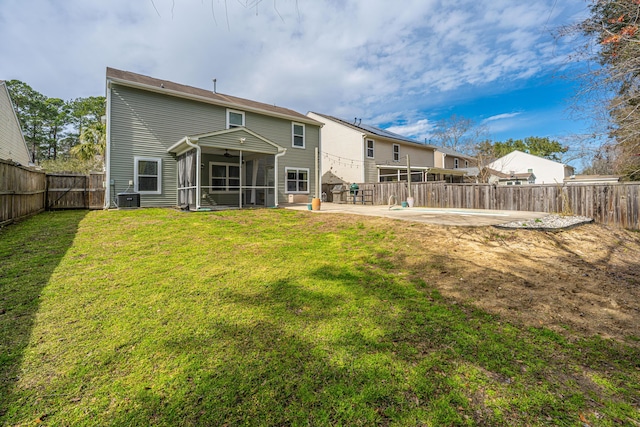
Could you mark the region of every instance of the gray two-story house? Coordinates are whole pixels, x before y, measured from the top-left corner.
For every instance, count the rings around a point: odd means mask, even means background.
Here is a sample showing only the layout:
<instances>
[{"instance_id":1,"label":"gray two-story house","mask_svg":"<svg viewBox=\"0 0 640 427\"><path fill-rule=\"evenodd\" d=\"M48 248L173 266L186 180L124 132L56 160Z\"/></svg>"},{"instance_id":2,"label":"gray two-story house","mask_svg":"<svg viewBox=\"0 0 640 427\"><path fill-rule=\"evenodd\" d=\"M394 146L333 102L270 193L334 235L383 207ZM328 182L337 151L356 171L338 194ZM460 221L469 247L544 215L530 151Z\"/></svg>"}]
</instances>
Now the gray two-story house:
<instances>
[{"instance_id":1,"label":"gray two-story house","mask_svg":"<svg viewBox=\"0 0 640 427\"><path fill-rule=\"evenodd\" d=\"M107 127L105 207L117 207L120 194L138 193L141 207L180 207L194 210L203 209L257 206L276 206L282 202L307 202L313 197L319 197L318 167L321 123L292 110L107 67L106 115Z\"/></svg>"}]
</instances>

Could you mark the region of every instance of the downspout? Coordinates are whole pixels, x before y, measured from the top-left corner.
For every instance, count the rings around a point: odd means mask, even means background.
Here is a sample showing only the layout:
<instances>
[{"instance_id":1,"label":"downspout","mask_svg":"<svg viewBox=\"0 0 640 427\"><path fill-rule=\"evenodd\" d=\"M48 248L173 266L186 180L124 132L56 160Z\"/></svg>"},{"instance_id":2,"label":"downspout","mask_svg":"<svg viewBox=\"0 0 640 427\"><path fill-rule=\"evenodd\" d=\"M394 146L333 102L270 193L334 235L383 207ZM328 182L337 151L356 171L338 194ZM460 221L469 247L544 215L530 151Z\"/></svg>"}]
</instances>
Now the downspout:
<instances>
[{"instance_id":1,"label":"downspout","mask_svg":"<svg viewBox=\"0 0 640 427\"><path fill-rule=\"evenodd\" d=\"M105 159L105 192L104 209L109 209L111 201L110 166L110 160L111 154L110 150L111 146L111 84L110 80L107 80L106 91L106 136Z\"/></svg>"},{"instance_id":2,"label":"downspout","mask_svg":"<svg viewBox=\"0 0 640 427\"><path fill-rule=\"evenodd\" d=\"M279 189L278 174L278 158L284 156L286 153L286 148L283 148L281 152L280 152L274 156L274 182L275 186L274 197L274 204L276 208L278 205L278 193Z\"/></svg>"},{"instance_id":3,"label":"downspout","mask_svg":"<svg viewBox=\"0 0 640 427\"><path fill-rule=\"evenodd\" d=\"M319 167L319 149L317 146L315 149L315 165L316 169L315 178L315 196L316 198L320 198L319 185L320 176Z\"/></svg>"},{"instance_id":4,"label":"downspout","mask_svg":"<svg viewBox=\"0 0 640 427\"><path fill-rule=\"evenodd\" d=\"M367 159L366 153L367 147L367 135L363 133L362 135L362 139L363 143L362 146L364 149L360 155L362 156L362 167L361 182L363 183L367 182L366 179L366 170L368 166L367 163L366 159ZM374 152L374 158L375 156L375 150Z\"/></svg>"},{"instance_id":5,"label":"downspout","mask_svg":"<svg viewBox=\"0 0 640 427\"><path fill-rule=\"evenodd\" d=\"M239 209L243 208L242 198L243 200L243 173L244 171L242 166L243 162L243 154L242 150L239 150L239 181L240 185L239 192Z\"/></svg>"},{"instance_id":6,"label":"downspout","mask_svg":"<svg viewBox=\"0 0 640 427\"><path fill-rule=\"evenodd\" d=\"M412 197L411 192L411 173L410 158L408 154L407 153L406 160L407 166L407 170L408 194L408 198Z\"/></svg>"},{"instance_id":7,"label":"downspout","mask_svg":"<svg viewBox=\"0 0 640 427\"><path fill-rule=\"evenodd\" d=\"M201 186L200 178L201 172L201 166L200 168L201 160L201 148L198 144L193 144L188 136L186 136L185 139L186 144L196 149L196 166L195 164L196 172L196 211L200 210Z\"/></svg>"},{"instance_id":8,"label":"downspout","mask_svg":"<svg viewBox=\"0 0 640 427\"><path fill-rule=\"evenodd\" d=\"M318 131L318 144L317 153L318 157L317 168L318 168L317 173L317 182L318 182L320 186L320 190L322 190L322 158L320 155L322 152L322 136L321 127Z\"/></svg>"}]
</instances>

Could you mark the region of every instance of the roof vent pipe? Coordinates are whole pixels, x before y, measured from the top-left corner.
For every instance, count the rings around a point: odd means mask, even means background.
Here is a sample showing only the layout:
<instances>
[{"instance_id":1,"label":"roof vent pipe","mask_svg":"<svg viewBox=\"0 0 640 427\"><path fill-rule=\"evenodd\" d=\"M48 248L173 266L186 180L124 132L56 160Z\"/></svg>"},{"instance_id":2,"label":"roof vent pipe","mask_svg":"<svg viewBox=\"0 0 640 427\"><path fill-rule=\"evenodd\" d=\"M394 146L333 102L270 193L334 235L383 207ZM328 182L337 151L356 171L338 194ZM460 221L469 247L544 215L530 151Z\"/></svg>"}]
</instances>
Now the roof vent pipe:
<instances>
[{"instance_id":1,"label":"roof vent pipe","mask_svg":"<svg viewBox=\"0 0 640 427\"><path fill-rule=\"evenodd\" d=\"M214 88L213 92L216 93L217 93L217 79L215 78L213 79L212 79L214 86Z\"/></svg>"}]
</instances>

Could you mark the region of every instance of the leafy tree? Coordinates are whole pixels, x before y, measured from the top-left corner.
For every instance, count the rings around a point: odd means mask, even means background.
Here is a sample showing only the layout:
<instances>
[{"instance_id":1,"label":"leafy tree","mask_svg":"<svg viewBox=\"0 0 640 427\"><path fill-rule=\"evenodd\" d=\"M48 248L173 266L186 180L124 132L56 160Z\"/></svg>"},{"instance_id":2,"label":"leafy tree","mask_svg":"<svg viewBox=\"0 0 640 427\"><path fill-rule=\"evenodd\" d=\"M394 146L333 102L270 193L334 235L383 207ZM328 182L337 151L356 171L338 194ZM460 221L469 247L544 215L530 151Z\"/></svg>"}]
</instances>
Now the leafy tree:
<instances>
[{"instance_id":1,"label":"leafy tree","mask_svg":"<svg viewBox=\"0 0 640 427\"><path fill-rule=\"evenodd\" d=\"M80 143L71 149L72 154L81 160L91 160L95 158L104 156L104 154L106 147L106 126L100 122L92 122L84 127L80 136Z\"/></svg>"},{"instance_id":2,"label":"leafy tree","mask_svg":"<svg viewBox=\"0 0 640 427\"><path fill-rule=\"evenodd\" d=\"M73 126L74 130L70 136L74 139L74 145L80 142L80 138L85 128L96 123L101 123L101 119L105 112L105 97L100 96L96 97L79 98L69 101L71 118L70 122Z\"/></svg>"},{"instance_id":3,"label":"leafy tree","mask_svg":"<svg viewBox=\"0 0 640 427\"><path fill-rule=\"evenodd\" d=\"M32 161L36 161L40 153L41 147L45 145L46 139L46 133L44 128L46 97L29 86L29 85L18 80L11 80L6 82L16 113L21 124L22 129L26 142L31 146Z\"/></svg>"},{"instance_id":4,"label":"leafy tree","mask_svg":"<svg viewBox=\"0 0 640 427\"><path fill-rule=\"evenodd\" d=\"M59 151L62 147L60 146L65 134L65 128L69 120L69 111L68 104L60 98L47 98L44 103L43 110L43 125L45 132L45 141L47 148L45 158L56 160L58 156Z\"/></svg>"},{"instance_id":5,"label":"leafy tree","mask_svg":"<svg viewBox=\"0 0 640 427\"><path fill-rule=\"evenodd\" d=\"M568 152L568 147L562 146L558 141L552 140L547 137L528 137L523 140L516 140L510 139L504 142L495 142L493 145L494 154L496 158L502 157L516 150L517 150L558 162L562 161L561 154Z\"/></svg>"},{"instance_id":6,"label":"leafy tree","mask_svg":"<svg viewBox=\"0 0 640 427\"><path fill-rule=\"evenodd\" d=\"M611 163L615 165L616 172L621 173L632 179L640 179L640 60L640 0L591 0L589 18L573 26L565 29L560 34L570 36L578 40L583 40L584 44L577 49L575 57L579 60L588 60L598 64L585 79L586 85L582 92L588 94L596 94L593 99L599 99L601 94L606 97L605 102L598 102L608 108L609 118L608 135L615 147L614 153L615 158ZM575 38L576 35L587 36Z\"/></svg>"},{"instance_id":7,"label":"leafy tree","mask_svg":"<svg viewBox=\"0 0 640 427\"><path fill-rule=\"evenodd\" d=\"M71 101L65 101L59 98L49 98L33 89L27 84L17 80L12 80L7 83L25 138L32 148L33 161L58 160L63 162L73 155L77 155L81 161L100 157L104 154L105 138L105 128L101 121L102 117L105 113L105 97L78 98ZM65 167L76 164L67 162ZM47 164L53 168L53 163L49 161Z\"/></svg>"}]
</instances>

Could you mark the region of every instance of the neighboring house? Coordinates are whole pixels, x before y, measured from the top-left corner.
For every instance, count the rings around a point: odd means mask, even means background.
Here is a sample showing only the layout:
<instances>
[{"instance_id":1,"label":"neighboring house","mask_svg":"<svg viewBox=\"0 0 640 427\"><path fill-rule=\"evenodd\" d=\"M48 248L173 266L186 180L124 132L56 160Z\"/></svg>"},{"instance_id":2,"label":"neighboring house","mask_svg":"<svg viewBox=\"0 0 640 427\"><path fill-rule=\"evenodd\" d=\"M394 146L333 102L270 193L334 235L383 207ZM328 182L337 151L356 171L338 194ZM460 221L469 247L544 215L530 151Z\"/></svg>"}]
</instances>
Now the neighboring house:
<instances>
[{"instance_id":1,"label":"neighboring house","mask_svg":"<svg viewBox=\"0 0 640 427\"><path fill-rule=\"evenodd\" d=\"M535 176L534 184L562 184L565 178L574 174L574 167L516 150L494 161L487 165L488 168L508 175L522 174L529 173Z\"/></svg>"},{"instance_id":2,"label":"neighboring house","mask_svg":"<svg viewBox=\"0 0 640 427\"><path fill-rule=\"evenodd\" d=\"M27 167L31 161L30 153L22 133L20 124L12 104L6 83L5 81L0 80L0 159L13 161Z\"/></svg>"},{"instance_id":3,"label":"neighboring house","mask_svg":"<svg viewBox=\"0 0 640 427\"><path fill-rule=\"evenodd\" d=\"M445 147L436 146L434 159L435 167L445 171L439 175L434 175L434 180L458 183L463 182L476 182L478 173L477 162L475 158Z\"/></svg>"},{"instance_id":4,"label":"neighboring house","mask_svg":"<svg viewBox=\"0 0 640 427\"><path fill-rule=\"evenodd\" d=\"M107 102L106 207L117 206L118 194L126 192L139 193L141 207L177 206L192 209L219 207L275 206L284 201L306 202L319 195L317 163L321 123L291 110L107 67Z\"/></svg>"},{"instance_id":5,"label":"neighboring house","mask_svg":"<svg viewBox=\"0 0 640 427\"><path fill-rule=\"evenodd\" d=\"M621 177L616 175L582 175L572 175L564 179L565 184L600 184L615 183L619 182Z\"/></svg>"},{"instance_id":6,"label":"neighboring house","mask_svg":"<svg viewBox=\"0 0 640 427\"><path fill-rule=\"evenodd\" d=\"M322 128L322 184L366 183L396 181L407 181L407 156L408 154L411 171L411 180L415 182L439 180L454 174L464 175L464 171L445 170L434 165L434 155L436 147L416 141L388 131L356 121L350 122L331 116L313 112L309 112L307 116L324 124Z\"/></svg>"},{"instance_id":7,"label":"neighboring house","mask_svg":"<svg viewBox=\"0 0 640 427\"><path fill-rule=\"evenodd\" d=\"M488 183L492 184L505 185L528 185L535 184L536 176L532 172L516 173L505 173L488 168L485 168L485 175L488 176Z\"/></svg>"}]
</instances>

